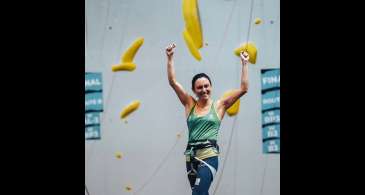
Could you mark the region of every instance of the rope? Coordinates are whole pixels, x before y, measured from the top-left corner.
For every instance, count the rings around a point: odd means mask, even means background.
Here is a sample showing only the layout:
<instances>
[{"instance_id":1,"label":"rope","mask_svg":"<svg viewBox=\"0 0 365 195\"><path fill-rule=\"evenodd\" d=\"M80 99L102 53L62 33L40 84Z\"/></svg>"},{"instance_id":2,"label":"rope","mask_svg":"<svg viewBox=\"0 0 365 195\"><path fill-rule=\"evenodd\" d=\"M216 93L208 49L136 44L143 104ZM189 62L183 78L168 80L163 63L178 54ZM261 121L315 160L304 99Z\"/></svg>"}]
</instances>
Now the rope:
<instances>
[{"instance_id":1,"label":"rope","mask_svg":"<svg viewBox=\"0 0 365 195\"><path fill-rule=\"evenodd\" d=\"M266 169L268 160L267 161L268 157L265 155L266 156L265 159L265 164L263 173L261 185L260 190L260 195L264 194L263 193L263 188L265 180L266 173Z\"/></svg>"},{"instance_id":2,"label":"rope","mask_svg":"<svg viewBox=\"0 0 365 195\"><path fill-rule=\"evenodd\" d=\"M102 38L102 44L101 44L102 46L99 57L99 63L100 65L102 54L104 44L105 34L105 29L107 28L104 28ZM92 143L89 143L93 145L91 145L89 154L87 158L87 161L88 163L91 156L90 154L94 151L92 149L95 147L91 147L95 144L92 144L97 140L90 140ZM106 2L108 3L107 6L107 16L105 20L105 24L109 17L110 0ZM87 47L88 37L87 30L87 26L86 27L86 49ZM89 195L89 192L87 188L86 181L85 183L85 188L87 192L88 195ZM86 165L86 170L88 169L86 163L85 167ZM86 13L85 18L87 19L87 15ZM87 20L86 20L86 24L87 24ZM113 81L112 82L113 84ZM105 111L106 113L106 110ZM103 122L103 119L102 120Z\"/></svg>"},{"instance_id":3,"label":"rope","mask_svg":"<svg viewBox=\"0 0 365 195\"><path fill-rule=\"evenodd\" d=\"M112 78L111 88L110 86L108 93L109 92L107 96L106 97L104 113L102 114L102 118L100 122L100 124L103 124L104 119L106 114L109 102L111 91L112 86L113 88L114 75ZM92 151L93 153L93 149L94 143L98 140L89 140L91 141L90 145L91 144L89 151L90 151L88 154L87 163L91 157ZM107 13L108 11L107 15L109 15L109 0L108 2L108 6ZM100 56L99 58L99 65L100 63ZM103 38L105 35L106 34L103 34ZM104 43L103 41L103 44L100 45L104 45ZM102 52L103 51L99 52L102 53ZM104 41L104 37L103 40Z\"/></svg>"},{"instance_id":4,"label":"rope","mask_svg":"<svg viewBox=\"0 0 365 195\"><path fill-rule=\"evenodd\" d=\"M250 34L251 26L252 19L253 7L254 3L252 2L255 0L251 0L250 15L249 23L247 35L247 42L248 44Z\"/></svg>"},{"instance_id":5,"label":"rope","mask_svg":"<svg viewBox=\"0 0 365 195\"><path fill-rule=\"evenodd\" d=\"M263 193L263 190L265 182L266 175L266 171L268 163L268 157L267 155L263 155L265 156L264 159L265 157L265 162L262 178L260 189L260 195L264 194ZM264 8L263 1L261 0L261 9L263 13L265 13ZM264 41L266 44L267 32L267 31L265 31ZM280 13L278 19L279 21L280 19Z\"/></svg>"},{"instance_id":6,"label":"rope","mask_svg":"<svg viewBox=\"0 0 365 195\"><path fill-rule=\"evenodd\" d=\"M265 155L265 163L263 172L261 185L260 188L260 195L264 194L263 193L263 190L265 182L266 174L266 170L268 163L268 157L269 156ZM264 7L263 2L262 0L261 2L261 9L263 10ZM266 42L266 35L267 35L265 32L264 41ZM278 21L280 18L280 13L279 16ZM261 11L264 13L265 13L265 11ZM268 31L264 31L266 32Z\"/></svg>"},{"instance_id":7,"label":"rope","mask_svg":"<svg viewBox=\"0 0 365 195\"><path fill-rule=\"evenodd\" d=\"M228 158L231 146L233 135L234 130L235 128L234 129L237 119L237 115L234 119L232 127L231 134L229 139L227 153L225 158L223 162L221 174L218 176L217 183L216 187L213 192L213 195L215 195L215 194L218 189L220 185L221 178L224 172L225 164L226 166L226 161Z\"/></svg>"},{"instance_id":8,"label":"rope","mask_svg":"<svg viewBox=\"0 0 365 195\"><path fill-rule=\"evenodd\" d=\"M161 161L151 175L142 185L141 187L134 192L134 194L136 194L144 189L152 180L166 162L174 150L179 140L179 137L175 142L171 149L168 152ZM181 132L180 130L180 134L184 131L183 129Z\"/></svg>"},{"instance_id":9,"label":"rope","mask_svg":"<svg viewBox=\"0 0 365 195\"><path fill-rule=\"evenodd\" d=\"M266 157L264 157L265 159L265 163L263 172L261 185L260 188L260 195L264 194L263 193L263 189L265 184L266 173L266 171L268 164L268 157L267 155L263 155ZM266 30L265 32L265 37L264 35L265 39L264 40L266 44L267 32ZM280 21L280 12L278 17L277 20L278 21ZM261 5L263 10L264 7L263 3L263 1ZM280 10L280 7L277 9ZM264 13L265 13L264 9L263 12ZM279 62L278 63L279 65Z\"/></svg>"},{"instance_id":10,"label":"rope","mask_svg":"<svg viewBox=\"0 0 365 195\"><path fill-rule=\"evenodd\" d=\"M99 58L98 64L100 65L102 61L104 46L105 42L105 38L107 22L109 18L110 8L110 0L108 0L107 3L107 15L105 19L105 27L103 29L102 39L101 44L102 42L101 47L100 54L98 60Z\"/></svg>"},{"instance_id":11,"label":"rope","mask_svg":"<svg viewBox=\"0 0 365 195\"><path fill-rule=\"evenodd\" d=\"M237 133L235 130L236 135L235 136L235 144L234 142L235 153L234 157L237 159L233 161L234 165L233 171L234 173L233 179L234 181L233 186L234 184L234 195L238 194L236 192L237 184L236 186L237 182L236 183L237 179L237 163L238 159L237 161L238 153L237 155L238 150L237 143L238 143L237 139L238 139Z\"/></svg>"},{"instance_id":12,"label":"rope","mask_svg":"<svg viewBox=\"0 0 365 195\"><path fill-rule=\"evenodd\" d=\"M237 0L235 0L233 5L232 6L229 17L228 18L228 22L227 22L225 27L225 31L219 45L216 55L214 56L215 58L213 62L213 63L217 63L217 59L220 53L223 46L223 43L225 39L227 36L228 31L230 23L231 23L233 14L234 12L234 10L236 6Z\"/></svg>"},{"instance_id":13,"label":"rope","mask_svg":"<svg viewBox=\"0 0 365 195\"><path fill-rule=\"evenodd\" d=\"M229 143L226 156L223 163L222 172L219 176L218 179L217 183L217 187L214 189L213 194L214 195L218 189L220 185L221 178L224 172L223 173L226 163L226 161L228 158L231 146L232 138L234 131L237 118L237 116L236 116L233 123L232 127L231 134L229 141ZM247 44L249 39L251 27L252 14L253 8L253 0L251 0L250 15L249 25L247 35ZM232 16L233 10L232 8L231 16ZM221 44L222 46L223 41L222 40ZM226 28L226 32L228 31ZM219 49L220 51L221 47L220 45L220 49ZM228 28L228 27L229 26L225 27Z\"/></svg>"},{"instance_id":14,"label":"rope","mask_svg":"<svg viewBox=\"0 0 365 195\"><path fill-rule=\"evenodd\" d=\"M115 76L115 74L113 74L111 84L109 88L109 89L107 97L106 95L107 99L105 103L105 106L104 113L101 120L101 124L104 124L108 109L110 97L111 97L111 93L113 88ZM122 37L120 41L119 48L119 52L121 49L124 42L124 39L125 31L123 31L123 35L120 37ZM91 152L89 152L88 157L89 155L88 161L91 155L92 149L93 148L90 148ZM129 11L127 14L126 21L128 21ZM117 54L118 56L116 58L120 59L119 58L119 53ZM93 140L94 143L97 140ZM109 14L110 13L106 14L109 15ZM109 8L108 11L109 13ZM128 10L130 10L129 8ZM126 29L128 29L127 27Z\"/></svg>"},{"instance_id":15,"label":"rope","mask_svg":"<svg viewBox=\"0 0 365 195\"><path fill-rule=\"evenodd\" d=\"M87 187L85 183L85 188L87 195L90 195Z\"/></svg>"},{"instance_id":16,"label":"rope","mask_svg":"<svg viewBox=\"0 0 365 195\"><path fill-rule=\"evenodd\" d=\"M127 30L125 30L121 36L121 38L119 44L119 52L116 57L119 62L120 59L120 53L122 53L122 45L124 44L125 40L125 34ZM114 79L116 74L113 74L112 79L112 83L110 88L111 88L109 92L111 92L108 94L111 94L113 85L114 83ZM128 9L128 11L126 15L126 20L125 18L126 23L127 25L128 24L129 14L131 9ZM103 117L103 123L105 118L106 117ZM126 24L126 27L125 29L128 29ZM104 31L106 29L105 27ZM104 186L106 186L105 184ZM105 172L104 173L105 175Z\"/></svg>"},{"instance_id":17,"label":"rope","mask_svg":"<svg viewBox=\"0 0 365 195\"><path fill-rule=\"evenodd\" d=\"M114 85L115 75L116 74L113 74L111 83L109 88L108 93L106 97L105 105L104 114L103 114L100 122L101 126L104 126L105 122L105 119L107 115L107 111L109 110L109 105L111 97L112 90ZM91 141L91 145L89 149L87 160L88 163L94 151L94 143L98 140L89 140ZM105 27L103 33L102 38L102 48L100 53L102 54L103 48L104 48L105 34L106 29ZM107 14L107 15L105 23L106 25L106 20L107 22L110 14L110 0L108 1ZM119 46L119 50L121 50L122 45L124 41L124 35L123 33ZM99 58L99 64L101 61L102 55L100 55ZM105 191L105 180L104 178L104 193ZM126 22L128 19L129 13L128 15L127 13ZM86 170L88 170L87 164L86 166ZM117 58L119 56L118 54Z\"/></svg>"},{"instance_id":18,"label":"rope","mask_svg":"<svg viewBox=\"0 0 365 195\"><path fill-rule=\"evenodd\" d=\"M109 15L109 7L110 1L106 1L108 2L107 12L107 16L105 20L105 24L107 20ZM103 32L102 39L102 45L101 43L102 47L104 44L105 30L105 27ZM103 49L103 46L101 50L100 52L99 59L99 63L100 65L102 51ZM94 143L97 141L95 140L90 140L90 142ZM89 152L88 156L87 161L89 160L90 156L89 154L92 152ZM104 112L105 114L106 110L105 108ZM91 149L93 148L91 146L90 149L92 151ZM95 144L90 145L92 146ZM87 15L86 13L86 15L85 18ZM104 117L104 114L103 115Z\"/></svg>"}]
</instances>

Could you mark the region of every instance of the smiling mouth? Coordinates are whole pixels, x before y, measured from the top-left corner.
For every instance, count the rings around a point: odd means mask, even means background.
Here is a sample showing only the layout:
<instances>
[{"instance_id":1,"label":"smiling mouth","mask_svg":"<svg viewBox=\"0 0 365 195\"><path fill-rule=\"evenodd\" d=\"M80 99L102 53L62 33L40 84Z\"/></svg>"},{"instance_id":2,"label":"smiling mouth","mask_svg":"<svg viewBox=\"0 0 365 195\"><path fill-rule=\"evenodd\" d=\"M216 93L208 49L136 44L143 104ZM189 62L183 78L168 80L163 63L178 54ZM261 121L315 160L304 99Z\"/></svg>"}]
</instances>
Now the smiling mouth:
<instances>
[{"instance_id":1,"label":"smiling mouth","mask_svg":"<svg viewBox=\"0 0 365 195\"><path fill-rule=\"evenodd\" d=\"M209 96L210 92L206 91L205 92L201 92L200 95L200 96L204 97L202 96Z\"/></svg>"}]
</instances>

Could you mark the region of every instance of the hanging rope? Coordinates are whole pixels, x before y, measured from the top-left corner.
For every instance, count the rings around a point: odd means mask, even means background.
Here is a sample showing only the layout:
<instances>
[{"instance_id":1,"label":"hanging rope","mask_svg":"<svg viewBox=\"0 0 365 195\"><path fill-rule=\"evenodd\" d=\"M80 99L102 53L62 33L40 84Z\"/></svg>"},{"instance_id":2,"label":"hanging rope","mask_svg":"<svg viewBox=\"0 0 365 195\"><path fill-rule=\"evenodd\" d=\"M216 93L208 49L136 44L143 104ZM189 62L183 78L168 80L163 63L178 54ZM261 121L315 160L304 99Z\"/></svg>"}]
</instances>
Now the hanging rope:
<instances>
[{"instance_id":1,"label":"hanging rope","mask_svg":"<svg viewBox=\"0 0 365 195\"><path fill-rule=\"evenodd\" d=\"M225 30L221 40L219 44L217 52L212 63L211 64L215 63L216 65L218 57L220 56L221 50L223 46L223 44L227 36L228 30L232 20L232 15L233 17L234 10L236 6L237 0L235 0L232 6L229 17L228 18L228 22L226 22Z\"/></svg>"},{"instance_id":2,"label":"hanging rope","mask_svg":"<svg viewBox=\"0 0 365 195\"><path fill-rule=\"evenodd\" d=\"M101 124L101 125L105 125L104 124L108 109L110 97L111 97L111 93L114 85L115 75L114 73L112 76L112 79L107 96L106 96L107 98L105 104L104 114L102 115ZM124 30L121 37L122 37L119 44L119 48L118 51L121 51L119 52L118 52L116 57L115 58L119 60L120 56L119 58L121 52L122 46L124 42L124 36L126 32ZM130 12L128 8L128 12L126 15L126 23L128 24L127 22L129 18L129 12ZM88 157L88 161L91 156L92 151L92 147L90 148L91 152L89 152ZM109 11L109 3L108 5L108 13ZM93 140L93 142L96 142L96 140ZM103 34L103 38L105 35L106 34ZM109 16L109 13L106 15ZM104 44L105 43L101 44L104 45ZM100 62L100 57L99 60ZM104 29L106 29L105 27ZM128 29L127 27L126 29ZM104 38L103 39L104 41Z\"/></svg>"},{"instance_id":3,"label":"hanging rope","mask_svg":"<svg viewBox=\"0 0 365 195\"><path fill-rule=\"evenodd\" d=\"M85 183L85 188L87 195L90 195L87 187Z\"/></svg>"},{"instance_id":4,"label":"hanging rope","mask_svg":"<svg viewBox=\"0 0 365 195\"><path fill-rule=\"evenodd\" d=\"M213 195L216 193L220 185L221 178L224 172L225 164L226 166L226 161L228 158L231 146L232 139L235 128L237 117L238 116L236 116L233 123L232 127L231 134L229 141L229 143L226 156L224 160L222 168L222 172L219 176L218 178L216 187L213 192ZM250 14L249 25L247 35L247 44L250 36L251 24L253 9L253 0L251 0ZM233 12L234 11L232 11L231 16ZM226 31L228 31L227 28ZM222 42L223 44L223 41Z\"/></svg>"},{"instance_id":5,"label":"hanging rope","mask_svg":"<svg viewBox=\"0 0 365 195\"><path fill-rule=\"evenodd\" d=\"M115 75L113 73L111 83L109 88L108 93L106 97L104 113L103 114L100 122L101 126L105 126L105 120L108 112L106 111L109 111L109 107L111 96L112 90L114 85ZM92 141L88 154L87 161L88 163L94 151L94 143L98 140L90 140ZM106 26L105 26L102 37L102 47L99 58L99 64L101 63L102 53L104 47L105 41L105 34ZM107 15L105 23L106 24L108 20L110 13L110 0L108 2L107 11ZM124 32L121 39L119 46L119 51L120 51L124 42L124 35L125 31L122 32ZM105 182L106 182L104 178L104 192L106 195L105 190L105 186L106 186ZM126 21L128 21L129 12L128 10ZM116 58L119 58L119 53L118 53ZM86 166L86 170L88 170L87 163ZM85 186L86 188L86 183Z\"/></svg>"},{"instance_id":6,"label":"hanging rope","mask_svg":"<svg viewBox=\"0 0 365 195\"><path fill-rule=\"evenodd\" d=\"M97 141L95 140L89 140L91 141L90 145L91 144L89 151L90 151L88 155L86 163L87 161L88 163L91 157L91 153L93 152L94 144ZM106 26L103 31L102 40L102 46L99 57L99 64L100 64L102 56L103 46L104 46L105 32ZM108 0L107 3L107 16L105 20L105 25L108 20L109 16L110 0ZM86 27L86 42L87 44L88 41L87 26ZM89 195L89 192L87 188L86 181L85 183L85 188L86 190L88 195ZM87 163L84 164L86 164L85 166L86 170L88 170ZM108 97L107 102L109 98L109 95L106 97ZM87 13L85 17L87 19ZM101 125L103 120L103 118L101 121ZM106 112L106 109L103 111ZM88 45L86 44L86 46L87 47ZM104 118L106 117L101 117ZM87 25L87 21L86 22ZM102 116L104 116L103 114ZM112 82L113 84L113 81Z\"/></svg>"},{"instance_id":7,"label":"hanging rope","mask_svg":"<svg viewBox=\"0 0 365 195\"><path fill-rule=\"evenodd\" d=\"M98 60L98 64L102 64L99 62L101 62L101 58L104 44L105 31L106 27L105 26L102 36L102 44L99 44L103 46L102 47L100 51L100 54ZM93 151L92 150L93 147L92 147L97 140L89 140L89 141L91 145L89 150L90 152L88 154L87 163L89 160L91 155L89 154ZM105 24L106 24L109 16L109 8L110 0L106 1L108 2L107 7L107 16L105 20ZM100 122L102 124L103 119L105 115L105 113L104 115L103 113L102 118ZM108 103L109 95L107 97L108 99L106 100ZM106 109L104 109L104 114L105 112L106 114ZM110 94L110 88L109 90L109 94ZM105 105L107 106L107 102Z\"/></svg>"},{"instance_id":8,"label":"hanging rope","mask_svg":"<svg viewBox=\"0 0 365 195\"><path fill-rule=\"evenodd\" d=\"M125 35L127 30L124 30L119 43L119 47L118 51L120 51L117 53L115 58L119 61L120 59L120 53L122 53L122 47L125 41ZM112 76L112 81L110 89L109 97L111 97L111 92L113 91L112 89L114 85L114 82L116 74L114 72ZM128 26L127 26L129 18L130 12L131 9L128 9L125 19L126 22L125 29L128 29ZM104 187L106 187L107 180L107 177L105 177L106 179L104 179ZM103 125L105 121L105 117L103 119ZM105 171L104 174L105 176L105 173L108 171ZM109 194L108 192L107 194ZM108 105L109 107L109 104Z\"/></svg>"},{"instance_id":9,"label":"hanging rope","mask_svg":"<svg viewBox=\"0 0 365 195\"><path fill-rule=\"evenodd\" d=\"M168 152L161 161L151 175L142 185L141 187L134 192L135 195L144 189L152 180L155 176L161 169L171 155L174 150L180 139L178 138L175 142L171 149ZM181 133L185 130L183 130L179 132Z\"/></svg>"},{"instance_id":10,"label":"hanging rope","mask_svg":"<svg viewBox=\"0 0 365 195\"><path fill-rule=\"evenodd\" d=\"M100 53L98 59L99 59L98 61L98 65L101 65L102 63L103 53L105 42L105 37L107 26L107 21L109 20L110 4L110 0L108 0L107 3L107 15L104 22L105 25L103 29L102 39L101 44L102 42L101 47Z\"/></svg>"},{"instance_id":11,"label":"hanging rope","mask_svg":"<svg viewBox=\"0 0 365 195\"><path fill-rule=\"evenodd\" d=\"M218 189L220 185L221 178L224 172L225 164L226 166L226 161L228 158L231 146L233 136L234 128L235 130L235 126L237 119L237 115L234 119L231 131L230 137L228 143L228 148L223 162L221 174L218 176L217 183L216 187L213 192L213 195L215 195L215 194Z\"/></svg>"},{"instance_id":12,"label":"hanging rope","mask_svg":"<svg viewBox=\"0 0 365 195\"><path fill-rule=\"evenodd\" d=\"M236 135L233 137L235 137L234 142L234 149L235 153L234 154L234 158L235 158L233 162L234 165L233 170L234 175L233 176L233 187L234 193L232 194L236 195L236 187L237 181L236 183L237 177L237 162L238 157L237 150L238 152L237 142L238 144L237 138L238 140L237 131L235 131Z\"/></svg>"},{"instance_id":13,"label":"hanging rope","mask_svg":"<svg viewBox=\"0 0 365 195\"><path fill-rule=\"evenodd\" d=\"M263 193L264 181L265 183L266 170L268 159L267 155L265 155L265 164L263 173L261 185L260 190L260 195L264 194Z\"/></svg>"},{"instance_id":14,"label":"hanging rope","mask_svg":"<svg viewBox=\"0 0 365 195\"><path fill-rule=\"evenodd\" d=\"M260 189L260 195L264 194L263 193L263 189L265 185L266 171L268 163L268 156L266 155L264 155L265 160L263 173L262 178ZM262 13L265 13L264 8L263 0L261 0L261 7ZM268 31L265 31L264 41L266 45L266 43L267 33L266 32ZM280 13L278 19L279 21L280 19Z\"/></svg>"},{"instance_id":15,"label":"hanging rope","mask_svg":"<svg viewBox=\"0 0 365 195\"><path fill-rule=\"evenodd\" d=\"M255 0L251 0L250 15L249 22L248 26L249 25L248 27L246 43L248 43L251 29L252 15L253 11L253 7L254 3L252 2Z\"/></svg>"}]
</instances>

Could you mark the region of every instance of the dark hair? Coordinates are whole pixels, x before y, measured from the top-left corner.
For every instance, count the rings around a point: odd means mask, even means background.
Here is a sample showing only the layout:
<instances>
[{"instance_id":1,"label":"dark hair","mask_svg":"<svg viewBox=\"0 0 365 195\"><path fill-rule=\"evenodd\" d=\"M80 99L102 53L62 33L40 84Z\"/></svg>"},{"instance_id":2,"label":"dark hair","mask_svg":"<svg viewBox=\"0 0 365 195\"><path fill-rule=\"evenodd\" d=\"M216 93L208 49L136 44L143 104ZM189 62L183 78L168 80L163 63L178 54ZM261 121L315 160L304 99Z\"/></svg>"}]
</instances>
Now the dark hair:
<instances>
[{"instance_id":1,"label":"dark hair","mask_svg":"<svg viewBox=\"0 0 365 195\"><path fill-rule=\"evenodd\" d=\"M197 74L193 77L192 82L192 89L194 90L195 83L197 79L204 77L208 79L210 84L211 85L212 85L211 81L209 77L209 76L204 73L200 73L198 74Z\"/></svg>"}]
</instances>

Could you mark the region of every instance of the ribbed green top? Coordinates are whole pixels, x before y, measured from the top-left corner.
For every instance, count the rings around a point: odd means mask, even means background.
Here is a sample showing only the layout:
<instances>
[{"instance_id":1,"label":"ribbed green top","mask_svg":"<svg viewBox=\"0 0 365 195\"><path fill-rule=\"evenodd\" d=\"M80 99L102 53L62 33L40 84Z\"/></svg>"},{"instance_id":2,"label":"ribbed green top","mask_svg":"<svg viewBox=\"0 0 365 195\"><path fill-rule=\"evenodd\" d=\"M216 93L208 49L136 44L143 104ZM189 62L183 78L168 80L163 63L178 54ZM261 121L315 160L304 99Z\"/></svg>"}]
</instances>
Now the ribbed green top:
<instances>
[{"instance_id":1,"label":"ribbed green top","mask_svg":"<svg viewBox=\"0 0 365 195\"><path fill-rule=\"evenodd\" d=\"M218 136L218 131L220 127L221 122L216 112L214 107L214 103L212 103L210 110L207 114L203 116L199 116L195 115L195 104L189 114L188 119L187 117L187 122L189 133L189 142L192 142L200 140L206 140L208 139L213 140L217 140Z\"/></svg>"}]
</instances>

